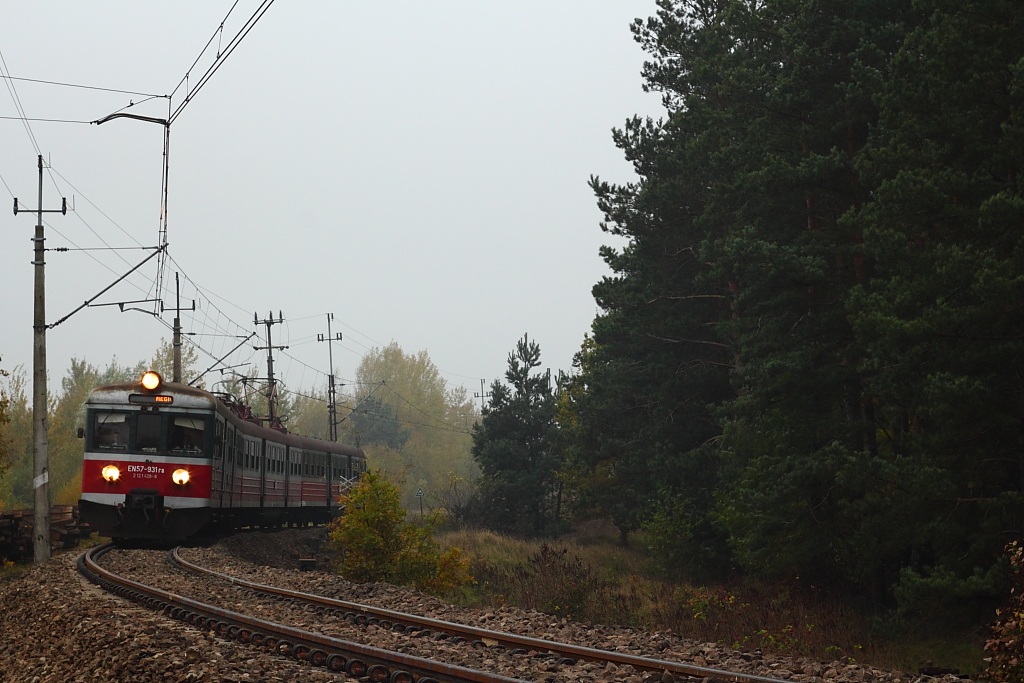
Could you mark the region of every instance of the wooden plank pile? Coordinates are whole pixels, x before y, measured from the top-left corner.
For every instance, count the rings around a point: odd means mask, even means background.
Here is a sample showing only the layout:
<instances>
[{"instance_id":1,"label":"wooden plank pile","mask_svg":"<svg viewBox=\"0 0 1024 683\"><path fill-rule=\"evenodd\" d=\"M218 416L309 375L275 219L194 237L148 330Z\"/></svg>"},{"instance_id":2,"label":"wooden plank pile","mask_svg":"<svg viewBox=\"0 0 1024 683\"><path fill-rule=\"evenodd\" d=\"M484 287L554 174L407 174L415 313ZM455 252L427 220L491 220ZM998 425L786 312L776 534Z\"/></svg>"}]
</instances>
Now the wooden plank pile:
<instances>
[{"instance_id":1,"label":"wooden plank pile","mask_svg":"<svg viewBox=\"0 0 1024 683\"><path fill-rule=\"evenodd\" d=\"M18 563L30 562L33 558L33 509L20 509L0 513L0 562L11 561ZM50 524L51 530L51 549L65 549L77 546L79 539L88 536L90 532L87 524L80 523L77 506L67 505L56 505L51 508Z\"/></svg>"}]
</instances>

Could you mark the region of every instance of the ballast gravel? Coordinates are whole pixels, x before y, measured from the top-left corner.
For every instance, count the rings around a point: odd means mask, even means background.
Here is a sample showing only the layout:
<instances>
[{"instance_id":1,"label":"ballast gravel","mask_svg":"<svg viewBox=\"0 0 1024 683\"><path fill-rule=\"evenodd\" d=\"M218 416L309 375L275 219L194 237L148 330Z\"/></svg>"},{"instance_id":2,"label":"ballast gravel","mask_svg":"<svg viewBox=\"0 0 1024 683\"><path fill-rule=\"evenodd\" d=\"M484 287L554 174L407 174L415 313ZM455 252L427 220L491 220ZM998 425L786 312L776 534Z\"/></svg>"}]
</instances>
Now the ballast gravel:
<instances>
[{"instance_id":1,"label":"ballast gravel","mask_svg":"<svg viewBox=\"0 0 1024 683\"><path fill-rule=\"evenodd\" d=\"M16 683L134 681L212 681L239 682L329 681L345 683L354 679L229 640L106 593L77 574L76 562L81 550L57 553L49 562L28 568L24 574L0 583L0 681ZM253 581L472 625L602 649L607 649L803 683L962 683L967 680L951 676L933 677L850 664L768 656L680 638L668 632L652 632L575 623L545 614L506 607L484 610L464 610L423 594L384 584L353 584L322 570L298 571L298 558L310 556L319 544L323 530L305 529L233 536L208 547L187 549L181 553L187 560ZM598 683L650 683L663 681L662 676L609 668L580 667L578 681ZM540 669L521 672L524 680L553 680L555 676Z\"/></svg>"}]
</instances>

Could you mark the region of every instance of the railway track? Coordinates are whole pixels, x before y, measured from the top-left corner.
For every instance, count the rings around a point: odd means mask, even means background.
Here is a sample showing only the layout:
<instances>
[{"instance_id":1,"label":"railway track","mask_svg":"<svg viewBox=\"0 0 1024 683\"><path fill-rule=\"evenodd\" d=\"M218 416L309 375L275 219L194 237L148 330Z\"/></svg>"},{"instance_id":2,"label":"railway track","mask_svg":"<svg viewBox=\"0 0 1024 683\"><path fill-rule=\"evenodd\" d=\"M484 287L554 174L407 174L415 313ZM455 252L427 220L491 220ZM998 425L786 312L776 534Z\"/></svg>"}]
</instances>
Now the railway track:
<instances>
[{"instance_id":1,"label":"railway track","mask_svg":"<svg viewBox=\"0 0 1024 683\"><path fill-rule=\"evenodd\" d=\"M310 609L321 614L329 612L355 624L374 625L397 631L449 639L456 643L468 643L470 647L500 648L516 655L536 653L564 664L574 664L578 660L632 667L640 671L667 672L675 677L735 683L782 683L781 680L620 653L475 627L291 590L248 581L199 566L184 559L176 549L170 552L170 558L177 566L197 574L206 574L261 594L289 600L306 605Z\"/></svg>"},{"instance_id":2,"label":"railway track","mask_svg":"<svg viewBox=\"0 0 1024 683\"><path fill-rule=\"evenodd\" d=\"M694 680L739 683L782 683L777 679L607 651L458 624L243 580L188 562L176 548L168 558L179 570L177 583L171 581L169 587L146 586L125 576L137 562L117 571L104 567L100 558L112 549L102 545L79 558L80 571L104 588L194 626L327 669L371 681L417 682L452 681L576 680L575 668L587 662L589 672L609 665L653 673L664 680ZM211 581L196 590L215 597L216 604L183 595L192 592L188 585ZM253 616L253 611L274 611L274 620ZM250 597L233 601L231 593L246 592ZM387 648L357 641L388 642ZM428 656L407 654L411 651L437 652ZM474 665L453 666L452 661L470 662ZM249 607L226 608L224 603ZM261 607L272 603L273 609Z\"/></svg>"},{"instance_id":3,"label":"railway track","mask_svg":"<svg viewBox=\"0 0 1024 683\"><path fill-rule=\"evenodd\" d=\"M182 620L197 628L213 631L219 635L325 667L332 671L375 682L404 683L523 683L516 679L421 658L347 641L223 608L156 587L141 583L103 567L99 561L103 555L115 549L111 543L90 549L79 558L78 569L88 579L108 591L142 605L162 612L169 617Z\"/></svg>"}]
</instances>

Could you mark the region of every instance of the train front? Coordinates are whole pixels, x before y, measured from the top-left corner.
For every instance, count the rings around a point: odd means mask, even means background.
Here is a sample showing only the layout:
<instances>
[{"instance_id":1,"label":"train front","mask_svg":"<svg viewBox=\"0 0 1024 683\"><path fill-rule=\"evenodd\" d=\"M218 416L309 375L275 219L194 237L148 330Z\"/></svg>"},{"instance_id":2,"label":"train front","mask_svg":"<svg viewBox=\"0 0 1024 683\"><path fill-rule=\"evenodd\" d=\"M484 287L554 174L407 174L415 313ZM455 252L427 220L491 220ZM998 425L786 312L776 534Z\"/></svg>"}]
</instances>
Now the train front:
<instances>
[{"instance_id":1,"label":"train front","mask_svg":"<svg viewBox=\"0 0 1024 683\"><path fill-rule=\"evenodd\" d=\"M137 538L179 540L195 535L209 520L215 421L213 397L206 392L185 385L164 383L157 372L147 372L140 382L105 386L94 389L87 400L81 499L79 505L81 518L102 535L117 539Z\"/></svg>"}]
</instances>

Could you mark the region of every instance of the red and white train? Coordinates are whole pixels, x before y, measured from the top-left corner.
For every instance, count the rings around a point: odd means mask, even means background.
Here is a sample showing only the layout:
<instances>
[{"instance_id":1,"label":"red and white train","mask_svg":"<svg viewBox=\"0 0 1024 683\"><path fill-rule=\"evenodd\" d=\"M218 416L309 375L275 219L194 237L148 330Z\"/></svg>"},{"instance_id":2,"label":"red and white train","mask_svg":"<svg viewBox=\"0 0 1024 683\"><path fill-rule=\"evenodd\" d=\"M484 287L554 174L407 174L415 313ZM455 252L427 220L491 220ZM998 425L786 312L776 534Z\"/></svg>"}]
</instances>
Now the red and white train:
<instances>
[{"instance_id":1,"label":"red and white train","mask_svg":"<svg viewBox=\"0 0 1024 683\"><path fill-rule=\"evenodd\" d=\"M140 382L102 386L91 390L87 403L80 517L100 534L114 538L185 539L208 529L322 523L336 515L339 497L366 469L365 457L360 448L299 436L263 426L244 407L224 396L180 384L163 382L158 373L148 371Z\"/></svg>"}]
</instances>

